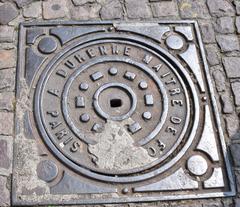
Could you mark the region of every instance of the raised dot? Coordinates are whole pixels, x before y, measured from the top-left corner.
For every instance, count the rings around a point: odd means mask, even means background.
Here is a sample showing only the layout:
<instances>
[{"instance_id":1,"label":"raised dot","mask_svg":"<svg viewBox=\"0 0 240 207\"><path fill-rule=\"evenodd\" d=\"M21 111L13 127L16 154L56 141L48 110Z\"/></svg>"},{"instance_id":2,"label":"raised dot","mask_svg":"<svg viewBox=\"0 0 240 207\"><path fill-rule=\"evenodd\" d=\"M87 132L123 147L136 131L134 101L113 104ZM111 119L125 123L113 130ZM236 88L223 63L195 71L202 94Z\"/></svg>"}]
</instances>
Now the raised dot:
<instances>
[{"instance_id":1,"label":"raised dot","mask_svg":"<svg viewBox=\"0 0 240 207\"><path fill-rule=\"evenodd\" d=\"M40 52L47 54L53 53L57 48L57 43L55 39L51 37L45 37L43 38L39 41L38 48Z\"/></svg>"},{"instance_id":2,"label":"raised dot","mask_svg":"<svg viewBox=\"0 0 240 207\"><path fill-rule=\"evenodd\" d=\"M103 74L102 73L98 71L99 72L96 72L92 74L91 75L91 79L94 81L98 80L102 78L103 78Z\"/></svg>"},{"instance_id":3,"label":"raised dot","mask_svg":"<svg viewBox=\"0 0 240 207\"><path fill-rule=\"evenodd\" d=\"M134 73L130 72L127 71L124 75L125 78L131 81L133 81L135 79L136 75Z\"/></svg>"},{"instance_id":4,"label":"raised dot","mask_svg":"<svg viewBox=\"0 0 240 207\"><path fill-rule=\"evenodd\" d=\"M152 114L148 111L146 113L145 111L142 115L142 117L146 120L150 120L152 118Z\"/></svg>"},{"instance_id":5,"label":"raised dot","mask_svg":"<svg viewBox=\"0 0 240 207\"><path fill-rule=\"evenodd\" d=\"M166 43L168 47L175 50L180 49L182 48L184 44L182 38L177 35L172 35L168 37L166 41Z\"/></svg>"},{"instance_id":6,"label":"raised dot","mask_svg":"<svg viewBox=\"0 0 240 207\"><path fill-rule=\"evenodd\" d=\"M139 84L139 88L144 90L145 89L149 88L148 87L148 85L146 81L141 81Z\"/></svg>"},{"instance_id":7,"label":"raised dot","mask_svg":"<svg viewBox=\"0 0 240 207\"><path fill-rule=\"evenodd\" d=\"M200 176L206 173L208 168L208 166L207 162L202 156L198 155L193 155L195 156L190 157L187 162L187 167L189 171L193 174L197 176Z\"/></svg>"},{"instance_id":8,"label":"raised dot","mask_svg":"<svg viewBox=\"0 0 240 207\"><path fill-rule=\"evenodd\" d=\"M38 164L37 169L37 174L40 179L46 181L46 182L50 182L56 178L58 174L58 168L56 164L52 161L48 160L43 160L45 161L42 161Z\"/></svg>"},{"instance_id":9,"label":"raised dot","mask_svg":"<svg viewBox=\"0 0 240 207\"><path fill-rule=\"evenodd\" d=\"M205 95L203 98L202 96L202 101L205 101L203 102L207 101L207 97Z\"/></svg>"},{"instance_id":10,"label":"raised dot","mask_svg":"<svg viewBox=\"0 0 240 207\"><path fill-rule=\"evenodd\" d=\"M114 67L113 67L109 69L109 74L112 75L116 75L118 73L118 69Z\"/></svg>"},{"instance_id":11,"label":"raised dot","mask_svg":"<svg viewBox=\"0 0 240 207\"><path fill-rule=\"evenodd\" d=\"M127 194L129 192L128 187L127 189L126 187L122 189L122 193L124 194Z\"/></svg>"},{"instance_id":12,"label":"raised dot","mask_svg":"<svg viewBox=\"0 0 240 207\"><path fill-rule=\"evenodd\" d=\"M130 125L129 124L128 130L133 134L137 132L142 129L142 128L138 122L136 122L134 123Z\"/></svg>"},{"instance_id":13,"label":"raised dot","mask_svg":"<svg viewBox=\"0 0 240 207\"><path fill-rule=\"evenodd\" d=\"M88 89L89 85L86 83L82 83L79 85L79 89L82 90L86 91Z\"/></svg>"},{"instance_id":14,"label":"raised dot","mask_svg":"<svg viewBox=\"0 0 240 207\"><path fill-rule=\"evenodd\" d=\"M90 116L87 114L85 113L80 116L80 121L84 122L88 122L90 120Z\"/></svg>"}]
</instances>

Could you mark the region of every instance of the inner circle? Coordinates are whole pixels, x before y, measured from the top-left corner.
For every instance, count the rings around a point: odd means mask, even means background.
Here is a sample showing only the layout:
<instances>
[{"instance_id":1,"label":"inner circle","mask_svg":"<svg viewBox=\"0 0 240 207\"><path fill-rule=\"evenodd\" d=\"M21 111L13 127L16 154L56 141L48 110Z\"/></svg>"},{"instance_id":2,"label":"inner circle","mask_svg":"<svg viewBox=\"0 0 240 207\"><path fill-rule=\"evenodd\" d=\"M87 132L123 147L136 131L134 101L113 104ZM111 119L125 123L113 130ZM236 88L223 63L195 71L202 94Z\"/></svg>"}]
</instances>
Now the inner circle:
<instances>
[{"instance_id":1,"label":"inner circle","mask_svg":"<svg viewBox=\"0 0 240 207\"><path fill-rule=\"evenodd\" d=\"M95 109L99 115L106 119L112 120L115 121L120 121L129 118L135 110L136 108L137 103L137 99L135 94L131 88L124 84L120 83L108 83L103 85L98 89L94 95L94 99L93 104Z\"/></svg>"}]
</instances>

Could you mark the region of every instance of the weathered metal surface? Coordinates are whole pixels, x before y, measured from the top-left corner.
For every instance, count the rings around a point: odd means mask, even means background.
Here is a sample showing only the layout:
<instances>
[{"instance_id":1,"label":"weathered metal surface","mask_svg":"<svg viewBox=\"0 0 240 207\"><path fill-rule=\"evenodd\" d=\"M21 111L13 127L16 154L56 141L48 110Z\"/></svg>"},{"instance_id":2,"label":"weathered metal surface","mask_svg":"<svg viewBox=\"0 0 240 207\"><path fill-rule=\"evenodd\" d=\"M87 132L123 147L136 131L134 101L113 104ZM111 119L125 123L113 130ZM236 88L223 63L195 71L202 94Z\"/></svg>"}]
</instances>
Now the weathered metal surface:
<instances>
[{"instance_id":1,"label":"weathered metal surface","mask_svg":"<svg viewBox=\"0 0 240 207\"><path fill-rule=\"evenodd\" d=\"M58 23L25 24L21 26L19 52L18 83L17 93L19 105L16 120L19 130L16 136L17 143L24 143L27 139L31 141L31 150L26 146L19 151L15 157L14 174L13 203L21 205L34 204L54 204L58 203L73 204L133 202L159 200L230 196L235 193L233 183L214 95L197 24L193 22L136 23L80 23L76 22ZM23 113L29 113L27 131L31 130L31 139L21 133L22 122L27 122L21 117ZM29 160L27 173L23 174L26 156ZM35 189L41 189L42 194L32 195ZM26 180L30 180L29 185L21 186ZM27 102L27 107L22 107L23 102ZM28 157L24 154L33 151ZM28 172L31 163L34 167Z\"/></svg>"}]
</instances>

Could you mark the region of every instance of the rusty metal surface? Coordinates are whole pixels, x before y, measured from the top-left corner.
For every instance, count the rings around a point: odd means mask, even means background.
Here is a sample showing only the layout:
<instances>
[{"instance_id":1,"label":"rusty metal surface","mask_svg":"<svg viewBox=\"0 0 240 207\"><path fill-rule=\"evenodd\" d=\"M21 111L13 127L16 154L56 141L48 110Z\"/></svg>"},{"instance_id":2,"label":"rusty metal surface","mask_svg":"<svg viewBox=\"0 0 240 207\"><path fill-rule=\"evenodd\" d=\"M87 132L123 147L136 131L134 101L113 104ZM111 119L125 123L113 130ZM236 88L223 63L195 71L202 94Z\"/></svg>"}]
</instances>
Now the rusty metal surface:
<instances>
[{"instance_id":1,"label":"rusty metal surface","mask_svg":"<svg viewBox=\"0 0 240 207\"><path fill-rule=\"evenodd\" d=\"M61 196L65 195L64 204L137 202L144 201L230 196L235 194L232 177L212 87L198 28L196 22L184 21L180 22L125 23L119 22L114 23L108 22L102 23L86 22L23 24L21 28L19 51L17 95L19 101L27 99L29 107L17 109L18 114L27 113L24 119L28 124L26 131L32 132L26 137L21 132L21 115L17 116L16 122L19 126L17 133L17 144L31 138L33 154L29 159L34 167L28 175L31 182L40 183L33 186L22 186L23 181L28 179L21 174L24 169L19 170L19 161L15 160L13 202L20 205L37 204L51 204L62 203ZM28 149L27 145L26 148L17 150L15 157L24 155ZM31 195L35 191L36 195Z\"/></svg>"}]
</instances>

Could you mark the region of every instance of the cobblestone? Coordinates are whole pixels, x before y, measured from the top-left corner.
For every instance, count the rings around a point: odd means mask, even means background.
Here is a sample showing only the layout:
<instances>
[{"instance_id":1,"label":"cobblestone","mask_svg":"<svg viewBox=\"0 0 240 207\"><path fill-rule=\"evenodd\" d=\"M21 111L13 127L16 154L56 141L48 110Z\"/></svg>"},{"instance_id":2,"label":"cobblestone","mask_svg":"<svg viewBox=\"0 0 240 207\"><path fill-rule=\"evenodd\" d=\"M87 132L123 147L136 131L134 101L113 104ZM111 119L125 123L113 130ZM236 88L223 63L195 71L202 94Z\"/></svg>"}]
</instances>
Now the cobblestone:
<instances>
[{"instance_id":1,"label":"cobblestone","mask_svg":"<svg viewBox=\"0 0 240 207\"><path fill-rule=\"evenodd\" d=\"M213 28L212 24L208 22L200 22L200 26L202 37L204 43L212 43L216 42L215 37L214 29Z\"/></svg>"},{"instance_id":2,"label":"cobblestone","mask_svg":"<svg viewBox=\"0 0 240 207\"><path fill-rule=\"evenodd\" d=\"M233 160L235 168L236 167L240 167L240 158L239 160L240 154L240 144L232 144L231 147L230 147Z\"/></svg>"},{"instance_id":3,"label":"cobblestone","mask_svg":"<svg viewBox=\"0 0 240 207\"><path fill-rule=\"evenodd\" d=\"M23 16L25 17L29 17L36 18L41 16L42 12L42 3L40 2L34 2L30 4L25 7L24 6L23 12Z\"/></svg>"},{"instance_id":4,"label":"cobblestone","mask_svg":"<svg viewBox=\"0 0 240 207\"><path fill-rule=\"evenodd\" d=\"M240 82L235 82L231 84L232 90L235 98L235 102L236 106L240 106Z\"/></svg>"},{"instance_id":5,"label":"cobblestone","mask_svg":"<svg viewBox=\"0 0 240 207\"><path fill-rule=\"evenodd\" d=\"M144 19L152 17L150 7L148 5L146 0L137 0L139 1L131 0L125 0L126 4L127 14L128 12L128 17L131 19L137 19L139 18Z\"/></svg>"},{"instance_id":6,"label":"cobblestone","mask_svg":"<svg viewBox=\"0 0 240 207\"><path fill-rule=\"evenodd\" d=\"M3 70L0 70L0 92L7 92L14 91L15 87L15 71L12 69L7 69Z\"/></svg>"},{"instance_id":7,"label":"cobblestone","mask_svg":"<svg viewBox=\"0 0 240 207\"><path fill-rule=\"evenodd\" d=\"M95 19L99 17L99 13L101 8L101 5L94 3L95 4L81 6L72 8L70 10L71 17L76 20L82 20Z\"/></svg>"},{"instance_id":8,"label":"cobblestone","mask_svg":"<svg viewBox=\"0 0 240 207\"><path fill-rule=\"evenodd\" d=\"M174 17L178 16L178 10L176 2L172 1L163 1L159 3L158 2L156 3L152 3L151 5L153 16L154 17L169 17L174 16Z\"/></svg>"},{"instance_id":9,"label":"cobblestone","mask_svg":"<svg viewBox=\"0 0 240 207\"><path fill-rule=\"evenodd\" d=\"M0 6L0 24L6 24L10 22L11 20L15 19L18 15L18 11L12 4L8 3L4 3L4 4Z\"/></svg>"},{"instance_id":10,"label":"cobblestone","mask_svg":"<svg viewBox=\"0 0 240 207\"><path fill-rule=\"evenodd\" d=\"M231 4L226 0L207 0L207 4L210 11L211 15L216 17L229 16L234 16L235 14L235 12Z\"/></svg>"},{"instance_id":11,"label":"cobblestone","mask_svg":"<svg viewBox=\"0 0 240 207\"><path fill-rule=\"evenodd\" d=\"M238 0L234 0L234 3L236 10L237 15L240 15L240 1Z\"/></svg>"},{"instance_id":12,"label":"cobblestone","mask_svg":"<svg viewBox=\"0 0 240 207\"><path fill-rule=\"evenodd\" d=\"M215 30L218 32L223 34L234 33L235 31L234 21L232 17L221 17L217 19L215 26Z\"/></svg>"},{"instance_id":13,"label":"cobblestone","mask_svg":"<svg viewBox=\"0 0 240 207\"><path fill-rule=\"evenodd\" d=\"M19 8L23 7L29 4L35 0L14 0L14 1L17 5Z\"/></svg>"},{"instance_id":14,"label":"cobblestone","mask_svg":"<svg viewBox=\"0 0 240 207\"><path fill-rule=\"evenodd\" d=\"M102 19L110 20L111 19L121 19L123 16L123 12L121 3L117 0L114 0L109 3L110 4L105 4L102 8L100 12L100 15Z\"/></svg>"},{"instance_id":15,"label":"cobblestone","mask_svg":"<svg viewBox=\"0 0 240 207\"><path fill-rule=\"evenodd\" d=\"M0 50L0 69L9 68L14 67L16 64L16 57L15 50L8 50L2 49L4 50Z\"/></svg>"},{"instance_id":16,"label":"cobblestone","mask_svg":"<svg viewBox=\"0 0 240 207\"><path fill-rule=\"evenodd\" d=\"M14 92L2 92L4 93L0 93L0 110L3 111L12 111L14 110L14 106L15 96Z\"/></svg>"},{"instance_id":17,"label":"cobblestone","mask_svg":"<svg viewBox=\"0 0 240 207\"><path fill-rule=\"evenodd\" d=\"M226 92L224 95L223 93L220 97L220 99L222 103L223 107L222 106L223 113L228 114L230 114L234 112L234 107L233 109L232 101Z\"/></svg>"},{"instance_id":18,"label":"cobblestone","mask_svg":"<svg viewBox=\"0 0 240 207\"><path fill-rule=\"evenodd\" d=\"M238 198L236 199L235 200L235 207L240 207L240 199Z\"/></svg>"},{"instance_id":19,"label":"cobblestone","mask_svg":"<svg viewBox=\"0 0 240 207\"><path fill-rule=\"evenodd\" d=\"M224 92L226 89L225 81L226 83L225 77L223 73L223 72L218 69L220 67L216 66L218 67L214 70L213 69L213 74L212 72L215 81L215 85L218 92Z\"/></svg>"},{"instance_id":20,"label":"cobblestone","mask_svg":"<svg viewBox=\"0 0 240 207\"><path fill-rule=\"evenodd\" d=\"M227 131L230 138L236 139L240 139L239 134L239 121L237 116L233 115L230 115L225 118L225 119ZM235 158L238 159L238 157ZM239 161L240 163L240 160Z\"/></svg>"},{"instance_id":21,"label":"cobblestone","mask_svg":"<svg viewBox=\"0 0 240 207\"><path fill-rule=\"evenodd\" d=\"M220 54L219 56L217 45L211 44L210 45L206 45L206 55L208 62L210 66L218 65L220 62Z\"/></svg>"},{"instance_id":22,"label":"cobblestone","mask_svg":"<svg viewBox=\"0 0 240 207\"><path fill-rule=\"evenodd\" d=\"M0 42L13 42L14 38L14 27L3 25L4 26L0 26Z\"/></svg>"},{"instance_id":23,"label":"cobblestone","mask_svg":"<svg viewBox=\"0 0 240 207\"><path fill-rule=\"evenodd\" d=\"M0 129L0 135L12 135L13 133L14 119L14 115L13 113L5 112L0 112L0 124L1 122Z\"/></svg>"},{"instance_id":24,"label":"cobblestone","mask_svg":"<svg viewBox=\"0 0 240 207\"><path fill-rule=\"evenodd\" d=\"M231 78L240 78L240 71L239 67L240 63L240 57L224 57L223 60L224 67L228 77Z\"/></svg>"},{"instance_id":25,"label":"cobblestone","mask_svg":"<svg viewBox=\"0 0 240 207\"><path fill-rule=\"evenodd\" d=\"M13 149L12 137L8 136L0 136L0 175L4 175L9 176L12 171L12 154L13 152L12 147Z\"/></svg>"},{"instance_id":26,"label":"cobblestone","mask_svg":"<svg viewBox=\"0 0 240 207\"><path fill-rule=\"evenodd\" d=\"M237 32L240 33L240 16L236 17L236 24Z\"/></svg>"},{"instance_id":27,"label":"cobblestone","mask_svg":"<svg viewBox=\"0 0 240 207\"><path fill-rule=\"evenodd\" d=\"M83 5L87 3L92 3L96 1L94 0L72 0L73 4L77 6L79 6Z\"/></svg>"},{"instance_id":28,"label":"cobblestone","mask_svg":"<svg viewBox=\"0 0 240 207\"><path fill-rule=\"evenodd\" d=\"M68 13L67 3L66 0L48 0L43 2L43 18L46 19L54 19L66 17Z\"/></svg>"},{"instance_id":29,"label":"cobblestone","mask_svg":"<svg viewBox=\"0 0 240 207\"><path fill-rule=\"evenodd\" d=\"M205 19L210 18L206 5L204 2L205 1L193 0L180 0L179 7L181 17L185 19L192 18L201 18Z\"/></svg>"},{"instance_id":30,"label":"cobblestone","mask_svg":"<svg viewBox=\"0 0 240 207\"><path fill-rule=\"evenodd\" d=\"M7 188L7 177L1 176L0 177L0 196L1 194L0 199L0 205L1 207L10 206L10 193L8 189Z\"/></svg>"},{"instance_id":31,"label":"cobblestone","mask_svg":"<svg viewBox=\"0 0 240 207\"><path fill-rule=\"evenodd\" d=\"M239 49L239 41L237 36L235 35L218 35L216 36L217 42L223 52L225 52L238 51Z\"/></svg>"}]
</instances>

